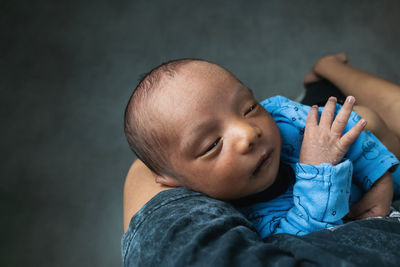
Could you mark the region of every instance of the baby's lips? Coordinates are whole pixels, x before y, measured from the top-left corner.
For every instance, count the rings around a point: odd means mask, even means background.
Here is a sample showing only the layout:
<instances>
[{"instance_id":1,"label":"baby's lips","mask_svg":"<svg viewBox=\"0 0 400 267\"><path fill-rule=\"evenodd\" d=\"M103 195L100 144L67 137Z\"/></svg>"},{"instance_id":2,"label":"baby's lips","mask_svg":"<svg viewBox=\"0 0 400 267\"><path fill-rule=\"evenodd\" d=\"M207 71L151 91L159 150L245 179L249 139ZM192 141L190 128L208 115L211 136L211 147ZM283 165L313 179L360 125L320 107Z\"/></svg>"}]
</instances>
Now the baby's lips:
<instances>
[{"instance_id":1,"label":"baby's lips","mask_svg":"<svg viewBox=\"0 0 400 267\"><path fill-rule=\"evenodd\" d=\"M273 150L270 150L262 154L256 165L252 174L254 175L258 175L257 174L266 161L271 157L272 151Z\"/></svg>"}]
</instances>

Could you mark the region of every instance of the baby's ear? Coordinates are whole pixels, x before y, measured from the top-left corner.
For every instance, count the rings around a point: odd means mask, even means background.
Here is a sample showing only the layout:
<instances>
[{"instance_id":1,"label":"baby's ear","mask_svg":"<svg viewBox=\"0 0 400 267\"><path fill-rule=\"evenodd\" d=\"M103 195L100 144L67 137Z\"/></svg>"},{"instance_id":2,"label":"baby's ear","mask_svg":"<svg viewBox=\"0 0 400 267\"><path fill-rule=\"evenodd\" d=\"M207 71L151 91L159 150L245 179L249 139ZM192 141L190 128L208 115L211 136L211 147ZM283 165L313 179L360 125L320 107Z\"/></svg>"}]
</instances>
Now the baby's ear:
<instances>
[{"instance_id":1,"label":"baby's ear","mask_svg":"<svg viewBox=\"0 0 400 267\"><path fill-rule=\"evenodd\" d=\"M172 177L163 175L156 175L155 181L160 184L171 187L179 187L181 186L180 182L176 179Z\"/></svg>"}]
</instances>

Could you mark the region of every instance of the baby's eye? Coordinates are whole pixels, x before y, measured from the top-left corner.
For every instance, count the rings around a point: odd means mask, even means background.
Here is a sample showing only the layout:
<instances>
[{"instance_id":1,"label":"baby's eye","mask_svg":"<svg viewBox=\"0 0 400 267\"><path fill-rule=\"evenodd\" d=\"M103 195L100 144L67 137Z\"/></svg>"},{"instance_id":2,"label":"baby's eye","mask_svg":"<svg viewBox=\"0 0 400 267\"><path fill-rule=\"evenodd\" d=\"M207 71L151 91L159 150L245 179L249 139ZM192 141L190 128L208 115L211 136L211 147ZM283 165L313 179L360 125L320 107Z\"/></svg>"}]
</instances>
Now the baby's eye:
<instances>
[{"instance_id":1,"label":"baby's eye","mask_svg":"<svg viewBox=\"0 0 400 267\"><path fill-rule=\"evenodd\" d=\"M204 153L205 154L214 149L218 144L221 138L217 138L207 149Z\"/></svg>"},{"instance_id":2,"label":"baby's eye","mask_svg":"<svg viewBox=\"0 0 400 267\"><path fill-rule=\"evenodd\" d=\"M257 107L258 103L256 103L251 106L250 107L244 114L245 115L246 115L252 111Z\"/></svg>"}]
</instances>

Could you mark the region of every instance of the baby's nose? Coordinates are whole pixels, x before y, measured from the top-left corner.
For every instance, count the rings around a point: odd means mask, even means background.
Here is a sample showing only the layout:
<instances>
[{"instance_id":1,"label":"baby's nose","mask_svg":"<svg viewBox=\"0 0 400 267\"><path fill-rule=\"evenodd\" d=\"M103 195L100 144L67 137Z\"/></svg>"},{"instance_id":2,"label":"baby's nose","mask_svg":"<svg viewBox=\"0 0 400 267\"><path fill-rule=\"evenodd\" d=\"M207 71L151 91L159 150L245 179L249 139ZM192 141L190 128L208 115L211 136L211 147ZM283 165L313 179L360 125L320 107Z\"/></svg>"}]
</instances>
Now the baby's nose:
<instances>
[{"instance_id":1,"label":"baby's nose","mask_svg":"<svg viewBox=\"0 0 400 267\"><path fill-rule=\"evenodd\" d=\"M237 146L238 151L243 154L247 153L253 150L254 147L258 138L261 137L261 130L258 126L245 123L239 123L237 126L238 135Z\"/></svg>"}]
</instances>

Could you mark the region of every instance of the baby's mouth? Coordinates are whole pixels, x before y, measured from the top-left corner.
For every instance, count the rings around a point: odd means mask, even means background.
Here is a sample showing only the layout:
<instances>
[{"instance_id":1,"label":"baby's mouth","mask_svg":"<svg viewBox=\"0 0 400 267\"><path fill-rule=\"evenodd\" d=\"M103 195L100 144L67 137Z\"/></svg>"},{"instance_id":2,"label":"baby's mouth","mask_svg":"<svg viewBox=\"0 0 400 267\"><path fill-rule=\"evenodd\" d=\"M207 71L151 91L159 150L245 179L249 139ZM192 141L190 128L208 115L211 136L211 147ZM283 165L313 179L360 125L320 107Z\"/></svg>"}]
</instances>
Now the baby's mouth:
<instances>
[{"instance_id":1,"label":"baby's mouth","mask_svg":"<svg viewBox=\"0 0 400 267\"><path fill-rule=\"evenodd\" d=\"M266 152L268 153L263 154L263 155L259 160L252 174L252 176L255 176L259 174L262 169L264 169L265 166L268 165L272 158L272 150L268 151Z\"/></svg>"}]
</instances>

